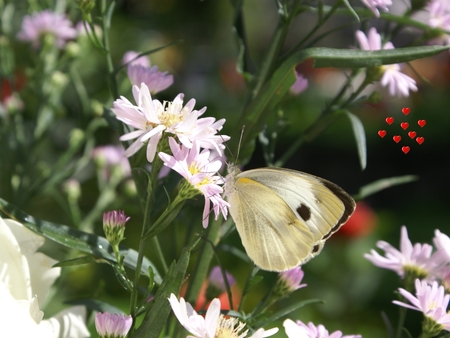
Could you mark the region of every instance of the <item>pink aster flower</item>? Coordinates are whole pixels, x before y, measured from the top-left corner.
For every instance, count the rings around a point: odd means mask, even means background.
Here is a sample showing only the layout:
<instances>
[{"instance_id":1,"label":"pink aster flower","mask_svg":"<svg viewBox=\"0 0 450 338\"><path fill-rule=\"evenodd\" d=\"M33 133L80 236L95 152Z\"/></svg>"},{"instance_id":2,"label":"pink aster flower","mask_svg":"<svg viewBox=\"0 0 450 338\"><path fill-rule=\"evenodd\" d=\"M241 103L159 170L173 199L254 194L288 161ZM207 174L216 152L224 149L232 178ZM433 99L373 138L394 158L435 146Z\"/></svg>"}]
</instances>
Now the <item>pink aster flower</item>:
<instances>
[{"instance_id":1,"label":"pink aster flower","mask_svg":"<svg viewBox=\"0 0 450 338\"><path fill-rule=\"evenodd\" d=\"M316 327L311 321L306 325L300 321L295 322L290 319L287 319L282 323L285 328L285 332L288 338L361 338L361 335L347 335L343 336L341 331L336 331L330 334L324 326L320 324Z\"/></svg>"},{"instance_id":2,"label":"pink aster flower","mask_svg":"<svg viewBox=\"0 0 450 338\"><path fill-rule=\"evenodd\" d=\"M381 79L381 85L389 88L389 92L391 96L405 97L409 96L409 91L417 91L417 88L415 80L408 76L400 72L401 68L401 64L393 64L389 65L384 65L380 67L383 72L383 75ZM362 50L368 50L372 51L394 49L394 45L390 42L385 43L382 47L381 36L377 33L376 29L372 27L369 31L368 37L361 31L356 31L356 37Z\"/></svg>"},{"instance_id":3,"label":"pink aster flower","mask_svg":"<svg viewBox=\"0 0 450 338\"><path fill-rule=\"evenodd\" d=\"M402 226L401 230L400 251L395 248L385 241L378 241L377 246L385 252L385 257L382 256L374 250L372 249L370 253L363 256L375 265L379 267L395 271L399 276L404 277L406 271L413 271L418 275L429 278L433 278L437 273L446 263L441 253L439 252L432 254L433 249L431 245L417 243L413 245L409 239L406 227Z\"/></svg>"},{"instance_id":4,"label":"pink aster flower","mask_svg":"<svg viewBox=\"0 0 450 338\"><path fill-rule=\"evenodd\" d=\"M63 48L68 40L74 39L77 35L76 29L72 27L72 24L64 15L55 13L49 10L44 10L44 11L30 15L25 16L22 22L21 29L17 36L19 40L31 42L33 47L36 48L40 47L40 38L46 34L51 34L55 36L55 43L58 48Z\"/></svg>"},{"instance_id":5,"label":"pink aster flower","mask_svg":"<svg viewBox=\"0 0 450 338\"><path fill-rule=\"evenodd\" d=\"M134 51L129 51L125 53L123 57L122 62L124 64L140 65L144 67L150 67L150 62L147 56L142 56L136 59L136 57L140 54Z\"/></svg>"},{"instance_id":6,"label":"pink aster flower","mask_svg":"<svg viewBox=\"0 0 450 338\"><path fill-rule=\"evenodd\" d=\"M300 266L299 267L295 267L289 270L281 272L278 275L279 280L278 282L290 292L292 292L296 290L307 286L307 284L300 284L304 276L304 272L302 270Z\"/></svg>"},{"instance_id":7,"label":"pink aster flower","mask_svg":"<svg viewBox=\"0 0 450 338\"><path fill-rule=\"evenodd\" d=\"M292 86L290 88L290 92L294 95L298 95L308 88L308 80L301 74L296 71L295 72L296 80Z\"/></svg>"},{"instance_id":8,"label":"pink aster flower","mask_svg":"<svg viewBox=\"0 0 450 338\"><path fill-rule=\"evenodd\" d=\"M369 8L374 14L376 17L380 17L380 14L378 8L382 9L383 11L388 12L388 6L392 5L392 0L361 0L365 6Z\"/></svg>"},{"instance_id":9,"label":"pink aster flower","mask_svg":"<svg viewBox=\"0 0 450 338\"><path fill-rule=\"evenodd\" d=\"M450 299L450 295L445 295L445 291L443 286L439 286L436 281L431 284L431 286L425 281L421 281L417 278L415 282L416 292L416 297L409 292L399 287L399 293L409 301L412 305L397 301L393 301L393 303L407 308L422 312L427 317L428 317L438 324L442 325L443 329L450 331L450 314L447 313L447 307Z\"/></svg>"},{"instance_id":10,"label":"pink aster flower","mask_svg":"<svg viewBox=\"0 0 450 338\"><path fill-rule=\"evenodd\" d=\"M148 67L138 64L132 64L134 63L128 65L127 72L129 78L132 85L140 86L142 83L146 84L150 92L154 94L164 90L173 84L174 80L172 75L167 72L160 72L157 66Z\"/></svg>"},{"instance_id":11,"label":"pink aster flower","mask_svg":"<svg viewBox=\"0 0 450 338\"><path fill-rule=\"evenodd\" d=\"M97 312L95 319L95 324L97 332L101 338L125 338L132 325L132 318L131 316L115 314L116 313L103 312L105 313Z\"/></svg>"},{"instance_id":12,"label":"pink aster flower","mask_svg":"<svg viewBox=\"0 0 450 338\"><path fill-rule=\"evenodd\" d=\"M210 203L212 202L216 221L220 213L227 218L229 204L222 198L223 188L219 185L224 183L221 176L215 175L222 165L220 160L209 161L210 150L205 149L200 152L200 145L195 140L191 149L183 145L180 146L171 136L169 142L170 148L173 156L160 152L159 157L163 160L164 165L174 170L186 179L189 183L203 194L205 198L205 205L203 215L203 227L206 228L208 224L210 209Z\"/></svg>"},{"instance_id":13,"label":"pink aster flower","mask_svg":"<svg viewBox=\"0 0 450 338\"><path fill-rule=\"evenodd\" d=\"M115 101L112 110L118 120L119 120L135 129L119 138L123 141L136 139L125 152L125 156L129 157L135 154L148 140L147 151L147 161L152 162L156 153L158 143L164 133L169 133L177 137L180 142L188 148L192 148L193 142L196 140L200 147L210 149L216 149L221 155L223 147L222 143L230 138L224 135L217 135L217 132L221 130L225 120L224 118L218 121L211 117L207 118L199 118L206 110L206 106L200 110L194 110L195 100L192 99L183 106L183 100L184 94L180 94L171 102L153 100L146 84L141 84L141 87L133 86L133 96L138 105L134 105L123 96Z\"/></svg>"},{"instance_id":14,"label":"pink aster flower","mask_svg":"<svg viewBox=\"0 0 450 338\"><path fill-rule=\"evenodd\" d=\"M242 338L249 337L247 334L249 329L245 330L245 324L241 322L236 318L231 317L225 318L220 312L221 303L219 299L215 298L208 307L205 317L198 314L189 303L186 303L182 296L179 301L175 295L171 293L169 300L170 304L175 315L183 327L193 335L188 338L202 338L225 337L233 337ZM267 331L261 328L254 333L250 338L259 338L268 337L278 332L278 328L273 328Z\"/></svg>"}]
</instances>

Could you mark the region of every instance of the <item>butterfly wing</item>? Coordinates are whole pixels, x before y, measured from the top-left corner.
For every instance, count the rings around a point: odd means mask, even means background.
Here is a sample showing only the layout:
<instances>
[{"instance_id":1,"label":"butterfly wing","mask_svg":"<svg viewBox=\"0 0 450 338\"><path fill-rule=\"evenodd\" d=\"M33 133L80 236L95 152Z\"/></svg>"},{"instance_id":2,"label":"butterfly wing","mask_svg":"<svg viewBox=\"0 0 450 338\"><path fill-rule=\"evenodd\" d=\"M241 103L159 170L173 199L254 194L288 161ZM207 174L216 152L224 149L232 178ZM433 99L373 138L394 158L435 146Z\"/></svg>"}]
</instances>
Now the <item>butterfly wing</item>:
<instances>
[{"instance_id":1,"label":"butterfly wing","mask_svg":"<svg viewBox=\"0 0 450 338\"><path fill-rule=\"evenodd\" d=\"M244 177L239 174L236 178L228 182L228 201L231 205L230 211L248 256L253 260L255 264L265 270L274 271L280 271L287 270L296 266L310 256L311 249L314 245L313 235L304 222L300 221L296 215L285 201L268 187L250 178Z\"/></svg>"},{"instance_id":2,"label":"butterfly wing","mask_svg":"<svg viewBox=\"0 0 450 338\"><path fill-rule=\"evenodd\" d=\"M344 190L335 184L322 178L309 174L293 170L278 168L260 168L262 169L249 170L241 173L238 177L246 177L262 184L278 194L289 206L292 211L300 221L304 223L313 234L315 243L321 247L326 240L344 224L355 210L355 202Z\"/></svg>"}]
</instances>

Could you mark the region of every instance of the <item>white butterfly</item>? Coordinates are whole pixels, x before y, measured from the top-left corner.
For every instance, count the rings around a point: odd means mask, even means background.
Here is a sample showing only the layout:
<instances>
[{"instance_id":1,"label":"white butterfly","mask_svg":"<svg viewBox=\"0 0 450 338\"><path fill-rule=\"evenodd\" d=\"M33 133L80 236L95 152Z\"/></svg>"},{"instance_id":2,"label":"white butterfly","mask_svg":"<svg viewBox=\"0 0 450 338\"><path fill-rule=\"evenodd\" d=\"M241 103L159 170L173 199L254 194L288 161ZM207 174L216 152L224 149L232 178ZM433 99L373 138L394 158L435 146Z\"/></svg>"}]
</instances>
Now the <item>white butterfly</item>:
<instances>
[{"instance_id":1,"label":"white butterfly","mask_svg":"<svg viewBox=\"0 0 450 338\"><path fill-rule=\"evenodd\" d=\"M326 240L346 222L355 210L355 202L345 191L335 184L319 177L298 171L280 168L261 168L242 172L235 166L230 166L224 189L230 206L230 212L247 253L254 263L262 269L270 271L284 271L305 263L320 253Z\"/></svg>"}]
</instances>

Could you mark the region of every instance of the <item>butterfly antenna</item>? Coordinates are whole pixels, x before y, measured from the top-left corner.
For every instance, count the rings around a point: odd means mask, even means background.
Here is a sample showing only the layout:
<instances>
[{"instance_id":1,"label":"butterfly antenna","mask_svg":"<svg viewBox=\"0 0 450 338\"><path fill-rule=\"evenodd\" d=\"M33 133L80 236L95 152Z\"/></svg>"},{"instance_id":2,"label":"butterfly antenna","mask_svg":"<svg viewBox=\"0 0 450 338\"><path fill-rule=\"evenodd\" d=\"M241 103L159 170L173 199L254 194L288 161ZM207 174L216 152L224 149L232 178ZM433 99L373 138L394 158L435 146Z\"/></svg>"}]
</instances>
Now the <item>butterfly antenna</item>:
<instances>
[{"instance_id":1,"label":"butterfly antenna","mask_svg":"<svg viewBox=\"0 0 450 338\"><path fill-rule=\"evenodd\" d=\"M241 146L243 136L245 128L245 124L244 126L243 124L240 137L238 145L237 156L235 162L237 163L239 158Z\"/></svg>"}]
</instances>

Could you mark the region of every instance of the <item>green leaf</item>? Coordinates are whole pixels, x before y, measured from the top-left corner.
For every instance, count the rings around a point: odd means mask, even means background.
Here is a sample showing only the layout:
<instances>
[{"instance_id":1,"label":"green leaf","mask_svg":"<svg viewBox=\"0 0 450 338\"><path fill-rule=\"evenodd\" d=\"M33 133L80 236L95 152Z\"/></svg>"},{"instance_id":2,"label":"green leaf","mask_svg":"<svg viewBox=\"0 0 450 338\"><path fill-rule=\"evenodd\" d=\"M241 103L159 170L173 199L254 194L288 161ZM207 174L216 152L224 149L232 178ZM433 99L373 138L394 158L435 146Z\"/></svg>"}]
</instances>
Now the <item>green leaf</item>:
<instances>
[{"instance_id":1,"label":"green leaf","mask_svg":"<svg viewBox=\"0 0 450 338\"><path fill-rule=\"evenodd\" d=\"M286 316L300 308L306 305L314 303L324 303L324 301L323 300L315 299L310 299L308 300L302 301L283 307L282 310L278 311L269 317L257 322L251 325L254 326L252 327L258 328L262 327L269 323L271 323L281 318Z\"/></svg>"},{"instance_id":2,"label":"green leaf","mask_svg":"<svg viewBox=\"0 0 450 338\"><path fill-rule=\"evenodd\" d=\"M348 9L351 14L355 17L358 22L360 22L360 19L357 13L356 12L351 6L348 0L343 0L344 3Z\"/></svg>"},{"instance_id":3,"label":"green leaf","mask_svg":"<svg viewBox=\"0 0 450 338\"><path fill-rule=\"evenodd\" d=\"M363 124L357 116L347 111L345 111L346 116L348 117L351 123L356 142L360 163L362 170L366 169L367 161L367 153L366 140L364 128Z\"/></svg>"},{"instance_id":4,"label":"green leaf","mask_svg":"<svg viewBox=\"0 0 450 338\"><path fill-rule=\"evenodd\" d=\"M361 200L373 194L390 187L411 182L418 180L419 177L414 175L406 175L404 176L400 176L388 178L381 179L368 184L360 188L358 195L354 196L354 200Z\"/></svg>"},{"instance_id":5,"label":"green leaf","mask_svg":"<svg viewBox=\"0 0 450 338\"><path fill-rule=\"evenodd\" d=\"M295 81L294 68L296 65L310 58L314 59L314 67L354 68L378 66L389 64L405 62L434 55L449 49L450 46L422 46L420 47L414 47L400 48L391 50L369 51L351 49L317 48L309 48L297 52L283 62L276 70L273 75L263 86L257 95L246 108L233 131L231 135L231 149L237 149L240 137L241 126L245 126L245 131L242 137L241 148L241 162L246 163L253 151L254 147L254 141L266 122L269 115L273 113L276 105L285 95Z\"/></svg>"},{"instance_id":6,"label":"green leaf","mask_svg":"<svg viewBox=\"0 0 450 338\"><path fill-rule=\"evenodd\" d=\"M147 313L140 327L135 332L131 337L141 338L148 337L150 338L159 336L165 325L171 309L168 299L172 293L178 295L181 285L185 278L186 272L190 258L190 252L200 240L199 237L190 248L184 248L177 263L173 262L170 267L169 270L157 292L152 302L153 304L151 308Z\"/></svg>"},{"instance_id":7,"label":"green leaf","mask_svg":"<svg viewBox=\"0 0 450 338\"><path fill-rule=\"evenodd\" d=\"M76 266L91 263L98 263L98 262L111 264L106 260L98 259L90 255L88 256L83 256L67 260L61 261L53 265L52 267L59 267Z\"/></svg>"},{"instance_id":8,"label":"green leaf","mask_svg":"<svg viewBox=\"0 0 450 338\"><path fill-rule=\"evenodd\" d=\"M97 259L99 258L107 260L113 263L117 263L112 248L106 238L85 232L71 227L37 219L27 214L0 198L0 212L11 218L16 220L32 231L64 246L92 255ZM131 269L135 269L138 256L137 251L120 246L120 255L125 257L124 264ZM162 280L154 265L149 260L144 257L144 259L141 270L142 274L148 275L148 267L151 266L155 273L155 283L160 284Z\"/></svg>"}]
</instances>

